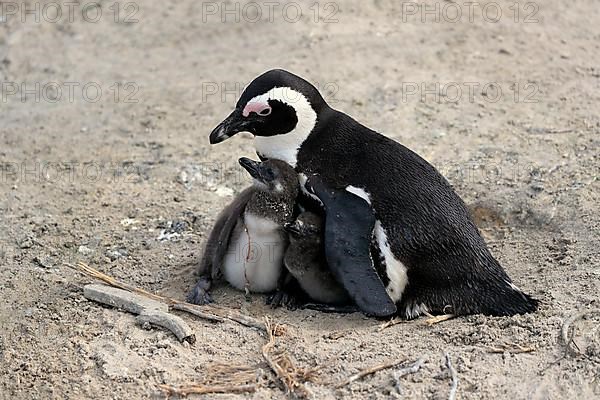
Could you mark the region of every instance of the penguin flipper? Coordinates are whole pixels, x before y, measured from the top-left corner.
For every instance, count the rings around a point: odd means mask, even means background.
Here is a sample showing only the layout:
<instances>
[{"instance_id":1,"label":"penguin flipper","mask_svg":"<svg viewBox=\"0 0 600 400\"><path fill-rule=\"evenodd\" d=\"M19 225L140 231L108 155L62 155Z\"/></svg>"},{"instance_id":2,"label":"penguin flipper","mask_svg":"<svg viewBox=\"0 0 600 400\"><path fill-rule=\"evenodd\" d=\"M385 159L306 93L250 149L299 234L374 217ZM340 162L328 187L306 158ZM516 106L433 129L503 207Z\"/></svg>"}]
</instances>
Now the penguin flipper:
<instances>
[{"instance_id":1,"label":"penguin flipper","mask_svg":"<svg viewBox=\"0 0 600 400\"><path fill-rule=\"evenodd\" d=\"M243 191L220 213L210 234L207 241L203 258L201 262L200 268L210 273L213 279L217 278L220 274L220 267L223 259L228 250L229 245L232 234L244 212L247 204L255 191L254 187L249 187Z\"/></svg>"},{"instance_id":2,"label":"penguin flipper","mask_svg":"<svg viewBox=\"0 0 600 400\"><path fill-rule=\"evenodd\" d=\"M370 251L371 240L375 222L375 216L372 208L365 200L358 196L345 190L338 190L327 187L319 176L313 175L306 181L306 189L320 199L325 209L325 222L324 243L326 260L337 281L345 288L349 295L364 314L380 317L390 316L396 313L397 307L387 293L385 287L374 266Z\"/></svg>"},{"instance_id":3,"label":"penguin flipper","mask_svg":"<svg viewBox=\"0 0 600 400\"><path fill-rule=\"evenodd\" d=\"M204 304L212 302L209 292L213 280L218 278L221 274L220 268L224 257L227 252L232 234L235 229L237 224L244 212L247 204L255 191L254 187L250 187L241 192L219 215L209 235L205 246L203 255L199 265L197 273L200 277L193 289L188 295L188 301L197 304Z\"/></svg>"}]
</instances>

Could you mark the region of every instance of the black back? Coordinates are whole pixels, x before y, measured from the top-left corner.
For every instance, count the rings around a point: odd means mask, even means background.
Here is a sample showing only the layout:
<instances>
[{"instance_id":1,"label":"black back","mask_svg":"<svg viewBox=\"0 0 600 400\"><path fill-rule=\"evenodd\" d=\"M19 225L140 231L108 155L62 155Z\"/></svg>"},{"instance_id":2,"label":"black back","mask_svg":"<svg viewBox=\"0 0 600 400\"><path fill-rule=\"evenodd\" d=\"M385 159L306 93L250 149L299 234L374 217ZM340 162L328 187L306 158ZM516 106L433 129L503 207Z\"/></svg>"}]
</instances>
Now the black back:
<instances>
[{"instance_id":1,"label":"black back","mask_svg":"<svg viewBox=\"0 0 600 400\"><path fill-rule=\"evenodd\" d=\"M464 203L441 174L425 160L401 144L363 126L347 115L327 107L321 113L316 127L300 148L296 169L305 174L318 174L329 187L340 189L353 185L369 193L372 206L386 233L393 253L408 269L408 286L402 298L401 306L425 303L431 312L447 312L457 314L482 313L496 315L507 315L534 311L537 304L535 300L510 286L510 279L488 250Z\"/></svg>"}]
</instances>

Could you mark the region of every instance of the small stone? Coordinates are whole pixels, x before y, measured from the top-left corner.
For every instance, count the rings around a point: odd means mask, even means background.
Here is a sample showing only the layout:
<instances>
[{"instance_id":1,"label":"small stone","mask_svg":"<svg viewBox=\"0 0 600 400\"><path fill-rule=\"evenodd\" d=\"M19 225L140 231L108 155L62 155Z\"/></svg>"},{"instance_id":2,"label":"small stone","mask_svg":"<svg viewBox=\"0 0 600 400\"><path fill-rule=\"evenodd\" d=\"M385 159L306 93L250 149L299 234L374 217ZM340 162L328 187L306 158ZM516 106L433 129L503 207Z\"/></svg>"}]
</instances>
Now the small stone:
<instances>
[{"instance_id":1,"label":"small stone","mask_svg":"<svg viewBox=\"0 0 600 400\"><path fill-rule=\"evenodd\" d=\"M53 265L50 261L49 259L36 256L36 257L33 258L33 262L40 267L44 268L48 268L48 269L53 267Z\"/></svg>"},{"instance_id":2,"label":"small stone","mask_svg":"<svg viewBox=\"0 0 600 400\"><path fill-rule=\"evenodd\" d=\"M128 251L127 250L123 248L118 248L120 249L110 250L106 252L106 256L111 260L109 261L114 261L120 258L129 256L128 255Z\"/></svg>"},{"instance_id":3,"label":"small stone","mask_svg":"<svg viewBox=\"0 0 600 400\"><path fill-rule=\"evenodd\" d=\"M122 220L121 219L120 224L125 227L133 225L138 223L138 221L132 218L126 218Z\"/></svg>"},{"instance_id":4,"label":"small stone","mask_svg":"<svg viewBox=\"0 0 600 400\"><path fill-rule=\"evenodd\" d=\"M532 190L533 190L536 192L542 192L544 189L544 187L542 183L538 182L532 182L530 186Z\"/></svg>"},{"instance_id":5,"label":"small stone","mask_svg":"<svg viewBox=\"0 0 600 400\"><path fill-rule=\"evenodd\" d=\"M181 233L185 231L188 227L188 223L185 221L180 220L176 220L171 223L171 227L170 231L176 233Z\"/></svg>"},{"instance_id":6,"label":"small stone","mask_svg":"<svg viewBox=\"0 0 600 400\"><path fill-rule=\"evenodd\" d=\"M221 186L217 188L215 192L217 196L222 197L229 197L233 196L234 192L233 189L227 187Z\"/></svg>"},{"instance_id":7,"label":"small stone","mask_svg":"<svg viewBox=\"0 0 600 400\"><path fill-rule=\"evenodd\" d=\"M82 254L83 255L89 255L93 253L94 251L86 246L82 245L78 247L78 253Z\"/></svg>"},{"instance_id":8,"label":"small stone","mask_svg":"<svg viewBox=\"0 0 600 400\"><path fill-rule=\"evenodd\" d=\"M30 237L28 236L17 240L17 245L22 249L28 249L32 247L33 247L34 243L33 239Z\"/></svg>"}]
</instances>

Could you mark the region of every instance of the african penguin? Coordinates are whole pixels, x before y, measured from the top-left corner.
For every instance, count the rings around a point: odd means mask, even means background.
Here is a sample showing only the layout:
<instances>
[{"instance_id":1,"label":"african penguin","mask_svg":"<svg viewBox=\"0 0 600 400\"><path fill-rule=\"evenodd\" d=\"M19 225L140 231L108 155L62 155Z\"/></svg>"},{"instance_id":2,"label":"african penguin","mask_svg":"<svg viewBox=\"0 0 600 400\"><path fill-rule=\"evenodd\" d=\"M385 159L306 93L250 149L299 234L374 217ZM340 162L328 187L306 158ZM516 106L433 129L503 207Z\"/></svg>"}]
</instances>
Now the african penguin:
<instances>
[{"instance_id":1,"label":"african penguin","mask_svg":"<svg viewBox=\"0 0 600 400\"><path fill-rule=\"evenodd\" d=\"M199 268L200 278L188 297L188 301L197 304L205 304L212 301L209 292L213 279L223 275L226 281L237 289L263 293L274 291L277 287L282 271L284 253L287 246L287 235L283 228L285 223L293 222L293 211L299 189L297 175L292 167L280 160L269 160L261 163L245 158L240 158L239 162L254 179L254 185L241 192L220 214L208 238Z\"/></svg>"},{"instance_id":2,"label":"african penguin","mask_svg":"<svg viewBox=\"0 0 600 400\"><path fill-rule=\"evenodd\" d=\"M537 301L517 288L488 249L463 202L443 176L428 162L401 144L362 125L349 116L330 107L315 87L305 80L284 70L271 70L254 79L244 90L233 112L211 132L210 143L218 143L242 131L253 133L256 151L260 157L281 159L296 168L303 191L305 180L316 173L326 187L351 193L368 203L376 218L373 233L379 252L384 260L385 270L382 281L387 283L384 290L397 307L398 314L411 319L426 312L434 313L508 315L536 311ZM349 274L348 280L354 279L355 270L337 270L336 278L347 288L338 275ZM354 300L358 296L368 297L359 286L348 293ZM396 313L386 304L379 316ZM335 275L337 268L328 260Z\"/></svg>"}]
</instances>

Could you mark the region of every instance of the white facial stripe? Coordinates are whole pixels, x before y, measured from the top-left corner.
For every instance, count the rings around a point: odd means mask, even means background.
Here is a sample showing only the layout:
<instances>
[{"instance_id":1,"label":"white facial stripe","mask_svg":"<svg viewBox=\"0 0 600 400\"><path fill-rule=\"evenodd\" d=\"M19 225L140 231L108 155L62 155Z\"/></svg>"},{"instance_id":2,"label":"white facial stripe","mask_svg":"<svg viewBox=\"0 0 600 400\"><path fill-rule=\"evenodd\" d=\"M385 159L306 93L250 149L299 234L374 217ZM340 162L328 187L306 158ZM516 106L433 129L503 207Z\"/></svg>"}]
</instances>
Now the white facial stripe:
<instances>
[{"instance_id":1,"label":"white facial stripe","mask_svg":"<svg viewBox=\"0 0 600 400\"><path fill-rule=\"evenodd\" d=\"M255 136L255 147L258 153L268 158L275 158L285 161L293 167L296 167L298 149L312 131L317 121L317 116L310 103L304 95L288 87L276 87L261 95L253 98L247 103L266 103L270 100L277 100L294 108L298 121L296 127L290 132L283 134L271 136Z\"/></svg>"}]
</instances>

